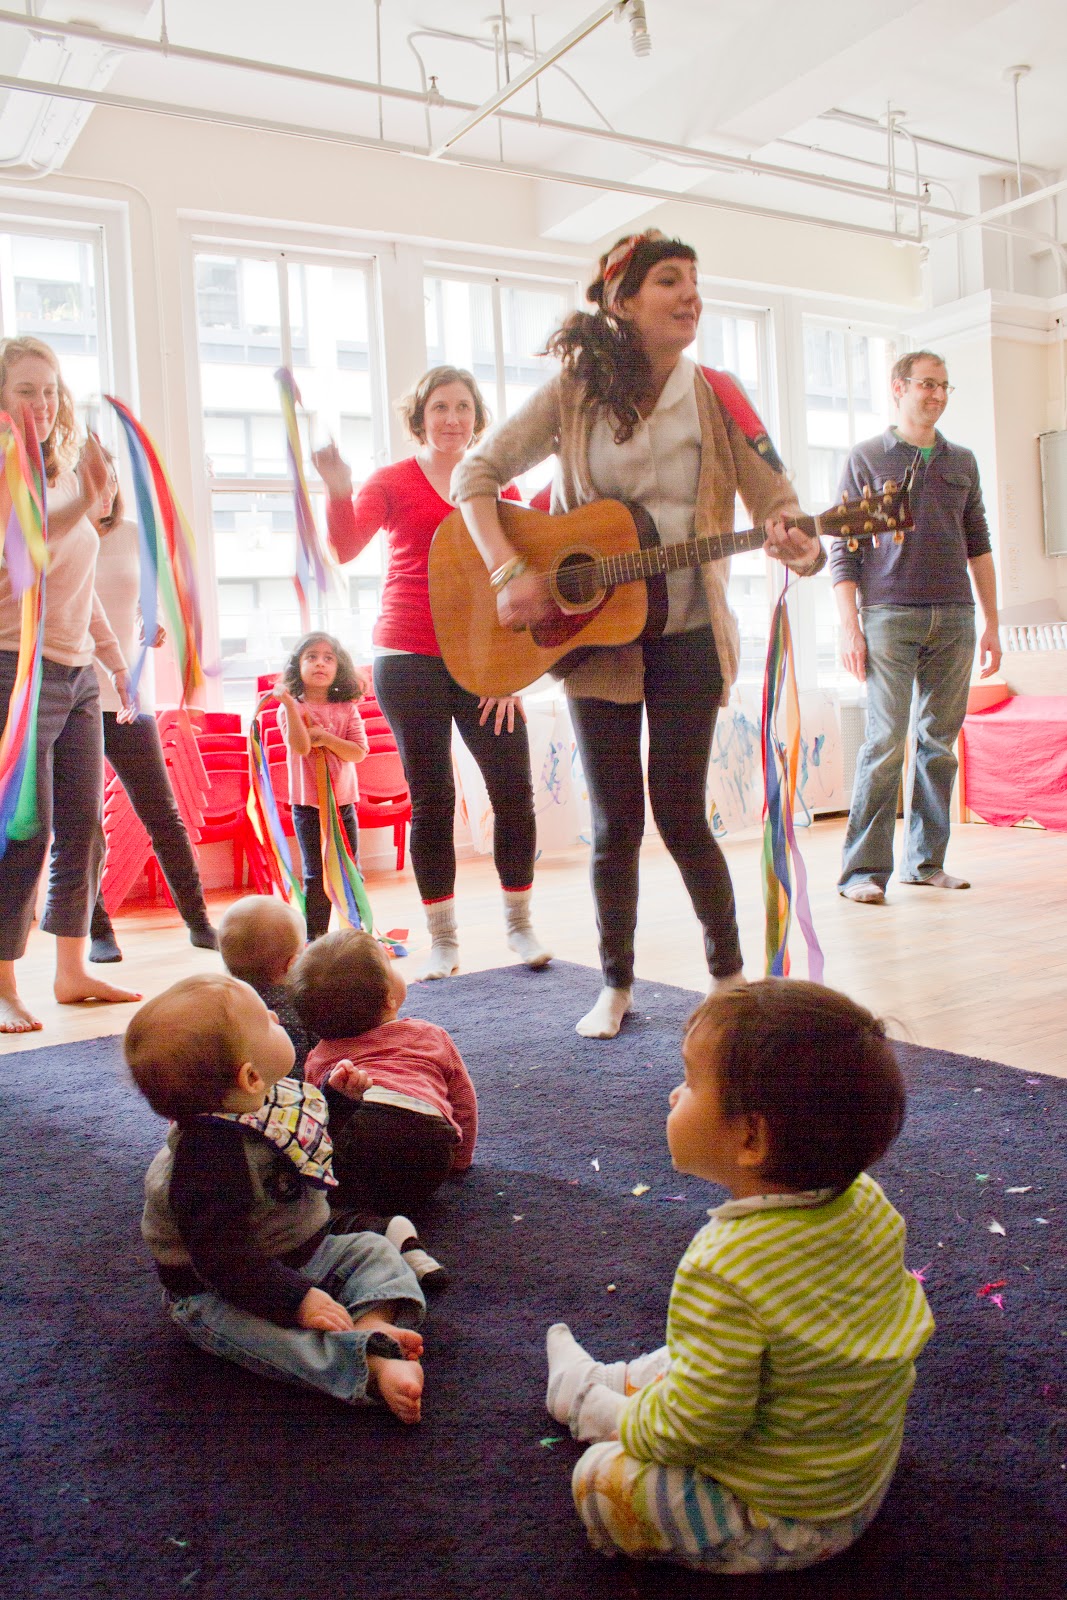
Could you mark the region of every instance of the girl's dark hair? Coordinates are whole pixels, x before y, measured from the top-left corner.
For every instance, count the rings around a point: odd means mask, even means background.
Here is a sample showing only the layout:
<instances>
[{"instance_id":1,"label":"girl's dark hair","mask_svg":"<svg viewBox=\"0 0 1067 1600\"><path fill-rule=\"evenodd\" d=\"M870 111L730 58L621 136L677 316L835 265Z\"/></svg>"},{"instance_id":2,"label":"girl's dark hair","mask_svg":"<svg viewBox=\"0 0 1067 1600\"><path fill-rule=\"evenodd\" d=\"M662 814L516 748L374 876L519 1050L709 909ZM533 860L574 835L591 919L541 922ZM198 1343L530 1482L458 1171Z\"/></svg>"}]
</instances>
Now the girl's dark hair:
<instances>
[{"instance_id":1,"label":"girl's dark hair","mask_svg":"<svg viewBox=\"0 0 1067 1600\"><path fill-rule=\"evenodd\" d=\"M475 414L473 440L477 440L488 426L491 418L476 380L468 370L448 365L443 365L428 370L397 404L396 409L410 435L420 443L425 443L425 410L431 395L437 388L456 382L462 383L470 392L474 404Z\"/></svg>"},{"instance_id":2,"label":"girl's dark hair","mask_svg":"<svg viewBox=\"0 0 1067 1600\"><path fill-rule=\"evenodd\" d=\"M96 519L95 525L98 531L104 533L110 532L124 520L125 514L125 506L121 488L118 483L116 469L116 486L114 498L109 512L103 516ZM103 455L108 464L115 467L115 457L106 447L101 447Z\"/></svg>"},{"instance_id":3,"label":"girl's dark hair","mask_svg":"<svg viewBox=\"0 0 1067 1600\"><path fill-rule=\"evenodd\" d=\"M604 270L611 250L600 258L598 274L586 291L586 298L598 308L591 313L575 311L548 340L544 353L559 360L564 370L578 380L585 392L585 404L590 408L604 407L615 420L615 443L624 444L632 435L640 419L638 405L648 392L652 371L640 339L629 322L617 318L604 304ZM640 239L614 296L624 300L637 293L649 271L663 259L697 260L694 248L676 239ZM626 242L623 238L612 249Z\"/></svg>"},{"instance_id":4,"label":"girl's dark hair","mask_svg":"<svg viewBox=\"0 0 1067 1600\"><path fill-rule=\"evenodd\" d=\"M312 942L289 970L287 985L304 1026L326 1041L355 1037L379 1025L391 992L389 962L376 938L364 931L346 930L323 936Z\"/></svg>"},{"instance_id":5,"label":"girl's dark hair","mask_svg":"<svg viewBox=\"0 0 1067 1600\"><path fill-rule=\"evenodd\" d=\"M284 687L296 698L302 697L304 688L300 674L300 661L305 651L314 644L324 644L334 651L337 661L337 673L327 695L329 701L357 701L362 697L363 688L350 654L335 637L324 632L314 631L305 635L298 643L289 657L283 670Z\"/></svg>"},{"instance_id":6,"label":"girl's dark hair","mask_svg":"<svg viewBox=\"0 0 1067 1600\"><path fill-rule=\"evenodd\" d=\"M759 1176L792 1192L827 1187L842 1191L893 1144L905 1121L906 1097L902 1074L881 1020L839 992L804 980L767 979L706 999L688 1020L687 1039L699 1030L709 1040L724 1116L760 1114L767 1125L771 1155ZM689 1061L700 1063L700 1051L690 1044Z\"/></svg>"}]
</instances>

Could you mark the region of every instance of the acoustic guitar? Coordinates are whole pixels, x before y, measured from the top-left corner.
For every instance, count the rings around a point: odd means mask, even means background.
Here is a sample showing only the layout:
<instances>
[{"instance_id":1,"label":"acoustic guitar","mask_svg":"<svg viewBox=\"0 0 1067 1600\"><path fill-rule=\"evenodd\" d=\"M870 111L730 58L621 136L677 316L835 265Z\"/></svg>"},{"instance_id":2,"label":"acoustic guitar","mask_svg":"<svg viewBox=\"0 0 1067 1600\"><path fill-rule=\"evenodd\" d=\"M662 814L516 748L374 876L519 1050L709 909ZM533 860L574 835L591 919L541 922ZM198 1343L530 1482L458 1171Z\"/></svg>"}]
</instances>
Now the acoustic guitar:
<instances>
[{"instance_id":1,"label":"acoustic guitar","mask_svg":"<svg viewBox=\"0 0 1067 1600\"><path fill-rule=\"evenodd\" d=\"M518 692L549 670L561 677L593 648L618 646L659 634L668 613L665 574L762 547L766 536L762 528L661 545L651 518L642 508L604 499L557 516L505 501L497 503L502 525L512 546L542 578L548 603L545 617L531 628L514 631L500 624L489 573L458 509L447 516L434 535L429 556L430 607L444 662L455 680L474 695L499 697ZM913 526L908 497L913 468L901 485L889 479L877 492L866 489L859 500L842 502L817 516L796 516L794 524L810 534L846 539L851 549L887 533L899 543Z\"/></svg>"}]
</instances>

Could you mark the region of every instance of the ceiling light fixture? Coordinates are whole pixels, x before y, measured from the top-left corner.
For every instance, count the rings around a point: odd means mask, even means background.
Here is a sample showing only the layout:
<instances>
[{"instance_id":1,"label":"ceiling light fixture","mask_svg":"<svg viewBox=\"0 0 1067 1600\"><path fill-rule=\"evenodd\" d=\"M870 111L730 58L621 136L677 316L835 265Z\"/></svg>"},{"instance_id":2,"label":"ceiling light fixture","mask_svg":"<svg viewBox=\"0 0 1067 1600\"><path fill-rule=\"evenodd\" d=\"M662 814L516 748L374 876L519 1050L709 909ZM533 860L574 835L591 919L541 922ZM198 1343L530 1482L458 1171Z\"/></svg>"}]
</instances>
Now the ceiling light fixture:
<instances>
[{"instance_id":1,"label":"ceiling light fixture","mask_svg":"<svg viewBox=\"0 0 1067 1600\"><path fill-rule=\"evenodd\" d=\"M624 18L629 22L631 35L631 46L634 54L640 57L650 55L652 48L652 41L648 30L644 0L625 0L618 8L618 18Z\"/></svg>"}]
</instances>

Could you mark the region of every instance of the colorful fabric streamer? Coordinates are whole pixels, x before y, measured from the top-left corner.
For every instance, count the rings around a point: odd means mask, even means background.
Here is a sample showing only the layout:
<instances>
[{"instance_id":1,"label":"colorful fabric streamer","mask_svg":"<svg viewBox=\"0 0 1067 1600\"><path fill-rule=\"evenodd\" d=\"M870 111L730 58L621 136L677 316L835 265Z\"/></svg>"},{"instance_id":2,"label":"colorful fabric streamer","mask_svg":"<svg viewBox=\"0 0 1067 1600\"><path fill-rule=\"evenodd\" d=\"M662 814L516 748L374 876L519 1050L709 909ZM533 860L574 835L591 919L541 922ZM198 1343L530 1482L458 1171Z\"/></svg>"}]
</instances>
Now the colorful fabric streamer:
<instances>
[{"instance_id":1,"label":"colorful fabric streamer","mask_svg":"<svg viewBox=\"0 0 1067 1600\"><path fill-rule=\"evenodd\" d=\"M304 471L296 408L302 402L292 372L284 367L275 371L287 441L287 457L292 484L297 537L294 582L299 604L302 629L306 634L311 627L308 591L312 569L320 594L326 591L328 558L315 523Z\"/></svg>"},{"instance_id":2,"label":"colorful fabric streamer","mask_svg":"<svg viewBox=\"0 0 1067 1600\"><path fill-rule=\"evenodd\" d=\"M794 816L800 761L800 712L787 602L788 574L772 618L763 691L762 720L762 759L765 799L762 867L766 916L766 971L769 976L787 976L790 969L788 939L794 908L807 945L809 978L817 983L823 981L824 959L812 922L804 864L795 837ZM777 719L784 701L787 731L784 741L777 736Z\"/></svg>"},{"instance_id":3,"label":"colorful fabric streamer","mask_svg":"<svg viewBox=\"0 0 1067 1600\"><path fill-rule=\"evenodd\" d=\"M324 889L347 927L373 930L373 915L358 866L352 856L347 835L340 818L324 749L316 748L312 752L315 759L322 852Z\"/></svg>"},{"instance_id":4,"label":"colorful fabric streamer","mask_svg":"<svg viewBox=\"0 0 1067 1600\"><path fill-rule=\"evenodd\" d=\"M305 898L301 877L295 869L287 835L282 824L261 734L259 718L266 705L276 697L268 693L258 703L250 725L248 739L250 783L247 812L252 829L263 848L274 889L304 916Z\"/></svg>"},{"instance_id":5,"label":"colorful fabric streamer","mask_svg":"<svg viewBox=\"0 0 1067 1600\"><path fill-rule=\"evenodd\" d=\"M198 590L195 536L176 498L158 449L145 429L122 401L106 395L122 425L127 442L134 482L140 540L141 589L140 606L145 642L131 677L131 690L134 694L158 625L157 594L161 596L181 672L182 703L186 703L204 681L202 615Z\"/></svg>"},{"instance_id":6,"label":"colorful fabric streamer","mask_svg":"<svg viewBox=\"0 0 1067 1600\"><path fill-rule=\"evenodd\" d=\"M5 527L4 554L13 596L21 603L20 639L15 680L0 741L0 856L10 840L27 840L37 831L37 715L43 664L46 571L48 563L45 471L29 406L24 406L22 434L7 413L0 413L0 453L4 459L0 482L0 519Z\"/></svg>"}]
</instances>

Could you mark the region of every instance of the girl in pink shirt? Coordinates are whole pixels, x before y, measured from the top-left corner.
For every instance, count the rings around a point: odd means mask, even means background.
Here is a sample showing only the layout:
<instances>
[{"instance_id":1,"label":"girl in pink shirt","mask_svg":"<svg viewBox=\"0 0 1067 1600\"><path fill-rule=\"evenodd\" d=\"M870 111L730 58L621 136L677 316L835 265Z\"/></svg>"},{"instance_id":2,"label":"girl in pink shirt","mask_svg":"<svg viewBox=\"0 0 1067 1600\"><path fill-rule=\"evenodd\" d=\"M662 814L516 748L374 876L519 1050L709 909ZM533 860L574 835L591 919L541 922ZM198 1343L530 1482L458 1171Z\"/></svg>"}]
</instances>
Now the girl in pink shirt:
<instances>
[{"instance_id":1,"label":"girl in pink shirt","mask_svg":"<svg viewBox=\"0 0 1067 1600\"><path fill-rule=\"evenodd\" d=\"M318 938L328 930L331 904L323 885L318 779L319 751L323 752L337 807L354 859L358 859L358 838L355 802L359 796L355 766L368 753L368 739L356 704L364 688L349 654L337 640L324 632L313 632L302 638L288 660L277 692L280 705L278 721L287 747L290 803L304 869L305 911L309 941Z\"/></svg>"}]
</instances>

